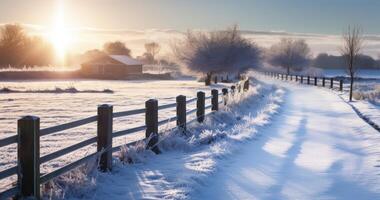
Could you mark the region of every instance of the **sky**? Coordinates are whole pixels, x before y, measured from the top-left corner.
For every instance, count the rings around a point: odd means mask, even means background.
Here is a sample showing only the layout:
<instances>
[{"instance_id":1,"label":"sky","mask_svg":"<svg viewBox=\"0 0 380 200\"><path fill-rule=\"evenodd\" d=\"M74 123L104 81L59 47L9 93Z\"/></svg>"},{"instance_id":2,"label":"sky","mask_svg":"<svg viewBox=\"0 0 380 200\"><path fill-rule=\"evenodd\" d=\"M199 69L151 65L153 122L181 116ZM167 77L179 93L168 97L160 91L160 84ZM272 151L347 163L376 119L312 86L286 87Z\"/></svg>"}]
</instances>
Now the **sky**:
<instances>
[{"instance_id":1,"label":"sky","mask_svg":"<svg viewBox=\"0 0 380 200\"><path fill-rule=\"evenodd\" d=\"M219 30L237 23L240 29L255 32L258 36L257 43L270 44L285 35L275 33L284 33L302 37L306 35L312 44L317 45L311 47L316 52L325 51L336 52L339 36L348 25L359 25L366 34L378 36L380 32L380 1L376 0L231 0L0 0L0 24L13 23L17 22L26 26L31 33L42 34L55 33L59 30L67 30L61 35L71 35L67 46L82 51L89 48L100 48L105 41L119 39L129 43L135 51L135 55L140 54L143 49L143 42L154 40L165 42L173 38L180 37L181 33L189 29L210 30ZM367 50L370 54L376 56L378 52L378 39L371 41ZM329 44L318 45L325 36L327 37L336 50L331 49ZM57 30L57 22L60 22L60 28ZM60 41L56 37L54 41ZM251 33L250 37L255 39ZM261 40L264 36L265 42ZM336 41L331 40L335 37Z\"/></svg>"}]
</instances>

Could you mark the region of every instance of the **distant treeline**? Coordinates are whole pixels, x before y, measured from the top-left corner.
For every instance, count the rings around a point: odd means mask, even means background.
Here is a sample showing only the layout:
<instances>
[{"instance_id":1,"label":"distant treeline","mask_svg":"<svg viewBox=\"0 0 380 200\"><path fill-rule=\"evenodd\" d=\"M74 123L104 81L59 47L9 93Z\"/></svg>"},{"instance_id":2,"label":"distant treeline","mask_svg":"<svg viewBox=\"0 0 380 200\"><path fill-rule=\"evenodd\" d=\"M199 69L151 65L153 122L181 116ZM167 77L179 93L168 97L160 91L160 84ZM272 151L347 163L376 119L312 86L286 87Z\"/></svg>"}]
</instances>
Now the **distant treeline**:
<instances>
[{"instance_id":1,"label":"distant treeline","mask_svg":"<svg viewBox=\"0 0 380 200\"><path fill-rule=\"evenodd\" d=\"M347 64L346 64L343 56L339 56L329 55L325 53L321 53L311 61L311 63L313 67L324 68L334 68L332 69L339 68L345 68ZM361 68L372 69L380 69L380 60L376 60L370 56L364 55L359 55L357 58L355 65Z\"/></svg>"},{"instance_id":2,"label":"distant treeline","mask_svg":"<svg viewBox=\"0 0 380 200\"><path fill-rule=\"evenodd\" d=\"M28 36L20 25L16 24L7 24L1 28L0 33L0 68L6 68L10 67L15 68L31 67L38 66L48 66L54 64L54 49L52 45L41 37L37 36Z\"/></svg>"}]
</instances>

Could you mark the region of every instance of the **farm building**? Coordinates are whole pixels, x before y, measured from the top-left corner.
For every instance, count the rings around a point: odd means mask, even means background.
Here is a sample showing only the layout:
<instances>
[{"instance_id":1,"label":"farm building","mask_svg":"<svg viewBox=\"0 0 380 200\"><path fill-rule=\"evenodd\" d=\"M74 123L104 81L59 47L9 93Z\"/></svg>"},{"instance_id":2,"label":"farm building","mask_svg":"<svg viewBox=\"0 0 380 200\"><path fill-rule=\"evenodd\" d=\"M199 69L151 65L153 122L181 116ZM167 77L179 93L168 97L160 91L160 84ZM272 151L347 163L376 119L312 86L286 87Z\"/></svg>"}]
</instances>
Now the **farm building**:
<instances>
[{"instance_id":1,"label":"farm building","mask_svg":"<svg viewBox=\"0 0 380 200\"><path fill-rule=\"evenodd\" d=\"M104 54L95 56L90 59L86 62L82 63L81 68L81 74L86 77L107 78L123 78L129 75L142 74L142 63L137 60L125 55L109 55Z\"/></svg>"}]
</instances>

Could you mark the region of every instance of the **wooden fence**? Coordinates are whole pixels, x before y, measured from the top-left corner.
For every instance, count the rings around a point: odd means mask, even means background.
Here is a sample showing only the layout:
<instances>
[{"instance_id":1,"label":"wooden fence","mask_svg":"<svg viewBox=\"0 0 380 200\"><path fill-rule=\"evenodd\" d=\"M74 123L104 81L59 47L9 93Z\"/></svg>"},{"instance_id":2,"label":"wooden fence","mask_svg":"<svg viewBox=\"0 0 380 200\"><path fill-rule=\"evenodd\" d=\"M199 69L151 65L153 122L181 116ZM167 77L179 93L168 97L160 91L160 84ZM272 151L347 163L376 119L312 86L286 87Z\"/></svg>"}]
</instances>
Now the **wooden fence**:
<instances>
[{"instance_id":1,"label":"wooden fence","mask_svg":"<svg viewBox=\"0 0 380 200\"><path fill-rule=\"evenodd\" d=\"M0 192L0 199L4 199L14 197L33 197L40 200L40 185L45 183L85 163L93 158L99 159L99 170L104 172L112 169L112 153L120 150L121 146L112 147L112 139L145 130L145 141L148 141L147 147L156 153L161 153L156 144L158 141L158 127L171 121L176 120L177 127L184 130L186 129L186 124L196 121L202 123L207 115L218 111L220 104L227 105L228 93L228 89L224 88L220 94L218 90L213 89L210 96L205 97L205 93L201 91L197 93L197 97L192 99L187 100L186 96L180 95L176 97L176 103L169 104L158 106L158 101L155 99L150 99L145 102L145 108L120 112L113 112L113 106L106 104L98 106L97 115L55 126L43 129L40 129L40 119L35 116L25 116L18 120L18 125L17 135L11 136L0 140L0 148L12 144L17 144L17 166L9 168L0 172L0 180L16 175L18 177L16 186L6 189ZM97 136L80 142L71 146L64 148L44 156L40 157L40 137L88 124L93 122L97 122ZM40 165L94 143L97 143L97 152L84 157L47 174L40 174ZM113 132L113 119L116 118L130 116L145 113L145 125L132 128L120 131ZM249 89L249 80L247 79L231 86L230 93L232 95L245 92ZM176 116L164 120L158 121L158 110L176 108ZM186 105L196 101L196 108L186 111ZM197 113L195 118L187 123L187 115ZM204 101L211 98L211 104L206 106ZM205 110L211 108L211 112L205 115ZM132 145L139 141L134 141L125 145ZM223 98L219 100L221 94Z\"/></svg>"},{"instance_id":2,"label":"wooden fence","mask_svg":"<svg viewBox=\"0 0 380 200\"><path fill-rule=\"evenodd\" d=\"M278 73L272 72L264 72L265 75L274 78L282 80L300 82L298 83L304 84L317 86L328 87L331 89L338 89L339 91L343 91L343 80L337 80L333 78L329 77L315 77L311 76L295 75L291 75Z\"/></svg>"}]
</instances>

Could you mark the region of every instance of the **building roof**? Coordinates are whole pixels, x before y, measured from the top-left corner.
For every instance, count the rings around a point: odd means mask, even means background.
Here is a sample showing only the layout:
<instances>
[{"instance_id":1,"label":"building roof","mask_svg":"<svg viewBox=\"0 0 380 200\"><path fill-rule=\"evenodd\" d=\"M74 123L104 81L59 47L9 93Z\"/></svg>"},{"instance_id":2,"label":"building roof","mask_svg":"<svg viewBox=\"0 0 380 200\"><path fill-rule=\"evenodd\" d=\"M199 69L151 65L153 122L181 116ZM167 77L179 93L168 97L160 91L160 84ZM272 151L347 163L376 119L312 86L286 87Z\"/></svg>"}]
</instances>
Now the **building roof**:
<instances>
[{"instance_id":1,"label":"building roof","mask_svg":"<svg viewBox=\"0 0 380 200\"><path fill-rule=\"evenodd\" d=\"M109 55L109 57L111 57L113 59L126 65L141 65L143 64L139 61L128 56L124 55Z\"/></svg>"}]
</instances>

